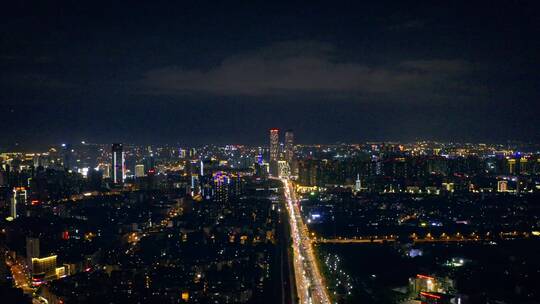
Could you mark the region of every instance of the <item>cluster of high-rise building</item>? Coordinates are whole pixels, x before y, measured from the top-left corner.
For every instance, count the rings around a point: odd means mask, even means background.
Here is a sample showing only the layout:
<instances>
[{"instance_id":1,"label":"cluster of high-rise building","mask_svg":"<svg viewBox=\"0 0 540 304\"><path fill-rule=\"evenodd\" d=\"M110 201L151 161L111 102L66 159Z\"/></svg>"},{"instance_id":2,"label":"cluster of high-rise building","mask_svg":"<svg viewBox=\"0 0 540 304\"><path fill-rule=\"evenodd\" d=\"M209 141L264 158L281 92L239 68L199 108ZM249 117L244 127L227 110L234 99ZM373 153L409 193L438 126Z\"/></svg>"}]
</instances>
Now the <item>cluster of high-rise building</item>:
<instances>
[{"instance_id":1,"label":"cluster of high-rise building","mask_svg":"<svg viewBox=\"0 0 540 304\"><path fill-rule=\"evenodd\" d=\"M79 145L63 144L41 153L1 153L0 200L7 208L6 216L14 219L21 215L26 204L36 204L87 191L130 188L156 189L170 184L184 189L191 194L209 198L216 194L223 200L225 192L219 188L227 187L227 193L238 193L237 176L252 174L263 179L270 175L276 177L292 177L300 186L319 187L335 185L347 185L355 188L359 182L363 191L376 192L391 191L484 191L511 192L536 191L540 172L540 157L532 147L523 146L442 143L422 142L409 144L391 143L372 143L348 145L296 145L293 130L282 132L275 128L269 130L269 147L229 146L205 146L194 148L146 146L142 147L122 144L102 145L83 143ZM216 172L223 172L223 176L215 178ZM179 176L173 172L183 172Z\"/></svg>"},{"instance_id":2,"label":"cluster of high-rise building","mask_svg":"<svg viewBox=\"0 0 540 304\"><path fill-rule=\"evenodd\" d=\"M253 303L258 298L271 298L272 274L276 259L277 225L280 214L276 199L276 188L263 172L268 167L264 157L266 149L262 147L228 146L223 147L209 146L188 149L175 147L139 147L115 143L111 145L99 145L95 158L87 157L87 145L62 147L39 156L22 153L1 154L0 197L1 227L0 244L9 254L10 271L17 274L12 281L5 282L10 286L24 286L24 292L46 299L50 303L89 303L124 299L172 303L185 302L218 302ZM256 164L261 166L258 175L255 171ZM280 147L280 160L284 157Z\"/></svg>"},{"instance_id":3,"label":"cluster of high-rise building","mask_svg":"<svg viewBox=\"0 0 540 304\"><path fill-rule=\"evenodd\" d=\"M0 153L0 222L6 229L6 243L10 249L10 263L28 270L29 290L41 284L44 290L52 284L55 289L49 291L60 299L82 299L74 286L83 286L96 292L98 284L80 273L95 274L115 288L103 294L130 291L140 296L148 289L156 294L173 289L177 295L164 297L174 302L179 294L190 303L202 299L220 302L231 300L248 303L256 295L264 294L268 277L277 234L275 218L281 216L279 183L275 177L285 177L291 180L302 203L302 212L310 229L321 237L348 236L361 232L375 233L385 229L408 231L413 226L420 229L443 226L494 229L502 225L522 234L530 233L533 217L527 215L529 199L540 193L540 155L537 148L501 145L465 144L423 142L407 144L385 143L322 145L298 145L292 130L269 129L268 146L225 145L221 146L209 145L191 148L174 146L138 146L118 143L103 145L85 143L60 145L41 153ZM172 275L175 284L158 279L166 270L163 265L183 270ZM242 285L225 287L219 284L231 275L241 277ZM486 214L502 210L510 211L514 217L500 221ZM212 256L190 259L186 256L202 250L212 251ZM429 207L423 204L423 200L440 200L447 203ZM466 211L469 205L486 204L481 211ZM146 242L150 239L160 245L150 246ZM245 274L255 272L256 281ZM514 205L499 206L498 201Z\"/></svg>"},{"instance_id":4,"label":"cluster of high-rise building","mask_svg":"<svg viewBox=\"0 0 540 304\"><path fill-rule=\"evenodd\" d=\"M296 160L295 155L294 134L292 130L285 130L285 140L283 144L279 141L279 129L272 128L274 129L270 129L269 162L270 174L276 177L280 176L287 177L296 174Z\"/></svg>"}]
</instances>

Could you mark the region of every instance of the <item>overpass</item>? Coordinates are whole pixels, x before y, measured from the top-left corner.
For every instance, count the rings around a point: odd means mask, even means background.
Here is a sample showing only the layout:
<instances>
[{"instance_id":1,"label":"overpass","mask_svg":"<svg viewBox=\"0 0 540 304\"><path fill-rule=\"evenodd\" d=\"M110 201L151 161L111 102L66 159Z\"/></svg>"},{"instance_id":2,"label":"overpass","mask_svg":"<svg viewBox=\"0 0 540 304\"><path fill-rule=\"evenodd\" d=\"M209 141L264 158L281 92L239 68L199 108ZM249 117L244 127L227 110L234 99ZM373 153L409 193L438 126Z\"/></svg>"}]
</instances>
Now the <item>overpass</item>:
<instances>
[{"instance_id":1,"label":"overpass","mask_svg":"<svg viewBox=\"0 0 540 304\"><path fill-rule=\"evenodd\" d=\"M510 232L502 232L495 234L489 234L481 235L474 233L466 235L461 233L449 234L443 233L439 236L433 236L429 233L424 236L420 236L414 233L410 235L408 239L414 243L436 243L469 242L481 242L490 241L509 240L530 238L531 234L528 232L523 232L514 231ZM340 238L342 237L334 238L312 237L312 241L315 243L344 244L352 244L357 243L362 244L371 243L380 244L394 242L398 241L398 238L394 235L374 235L372 236L367 236L347 238Z\"/></svg>"}]
</instances>

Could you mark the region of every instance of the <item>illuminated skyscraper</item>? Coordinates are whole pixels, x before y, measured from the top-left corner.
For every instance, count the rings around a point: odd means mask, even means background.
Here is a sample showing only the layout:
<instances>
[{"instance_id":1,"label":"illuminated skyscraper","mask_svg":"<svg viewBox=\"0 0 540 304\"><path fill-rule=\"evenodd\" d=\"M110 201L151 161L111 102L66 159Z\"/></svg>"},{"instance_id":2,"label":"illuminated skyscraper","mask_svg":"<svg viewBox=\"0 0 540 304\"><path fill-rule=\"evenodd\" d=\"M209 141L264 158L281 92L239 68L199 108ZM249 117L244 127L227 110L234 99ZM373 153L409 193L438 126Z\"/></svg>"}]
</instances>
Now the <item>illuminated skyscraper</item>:
<instances>
[{"instance_id":1,"label":"illuminated skyscraper","mask_svg":"<svg viewBox=\"0 0 540 304\"><path fill-rule=\"evenodd\" d=\"M516 159L512 158L511 158L507 160L508 164L508 173L514 175L512 174L516 174Z\"/></svg>"},{"instance_id":2,"label":"illuminated skyscraper","mask_svg":"<svg viewBox=\"0 0 540 304\"><path fill-rule=\"evenodd\" d=\"M124 182L125 174L125 159L123 149L123 145L120 143L114 143L112 146L112 155L113 183L118 184L122 183Z\"/></svg>"},{"instance_id":3,"label":"illuminated skyscraper","mask_svg":"<svg viewBox=\"0 0 540 304\"><path fill-rule=\"evenodd\" d=\"M179 158L185 159L187 157L187 153L186 149L184 149L180 148L179 151Z\"/></svg>"},{"instance_id":4,"label":"illuminated skyscraper","mask_svg":"<svg viewBox=\"0 0 540 304\"><path fill-rule=\"evenodd\" d=\"M500 192L507 192L508 190L508 181L506 180L499 180L497 183L497 191Z\"/></svg>"},{"instance_id":5,"label":"illuminated skyscraper","mask_svg":"<svg viewBox=\"0 0 540 304\"><path fill-rule=\"evenodd\" d=\"M139 164L135 166L135 176L138 177L144 177L146 174L144 164Z\"/></svg>"},{"instance_id":6,"label":"illuminated skyscraper","mask_svg":"<svg viewBox=\"0 0 540 304\"><path fill-rule=\"evenodd\" d=\"M14 188L13 189L13 195L11 199L10 214L11 218L16 219L18 216L17 209L17 205L23 203L21 204L25 204L27 201L27 190L23 187L16 187Z\"/></svg>"},{"instance_id":7,"label":"illuminated skyscraper","mask_svg":"<svg viewBox=\"0 0 540 304\"><path fill-rule=\"evenodd\" d=\"M270 161L277 161L279 157L279 130L277 129L270 129Z\"/></svg>"},{"instance_id":8,"label":"illuminated skyscraper","mask_svg":"<svg viewBox=\"0 0 540 304\"><path fill-rule=\"evenodd\" d=\"M294 134L292 130L287 130L285 133L285 159L289 164L290 167L292 163L294 156Z\"/></svg>"},{"instance_id":9,"label":"illuminated skyscraper","mask_svg":"<svg viewBox=\"0 0 540 304\"><path fill-rule=\"evenodd\" d=\"M522 157L520 158L519 167L519 173L522 174L527 174L528 172L528 159L524 157Z\"/></svg>"},{"instance_id":10,"label":"illuminated skyscraper","mask_svg":"<svg viewBox=\"0 0 540 304\"><path fill-rule=\"evenodd\" d=\"M111 165L109 164L105 164L101 166L101 170L103 173L103 178L110 178L111 174Z\"/></svg>"},{"instance_id":11,"label":"illuminated skyscraper","mask_svg":"<svg viewBox=\"0 0 540 304\"><path fill-rule=\"evenodd\" d=\"M278 176L278 170L279 148L279 130L277 129L270 129L270 147L269 149L270 159L269 163L270 167L270 174L274 176Z\"/></svg>"},{"instance_id":12,"label":"illuminated skyscraper","mask_svg":"<svg viewBox=\"0 0 540 304\"><path fill-rule=\"evenodd\" d=\"M216 202L224 203L229 201L230 193L230 187L231 181L230 176L223 172L218 172L213 174L213 200Z\"/></svg>"},{"instance_id":13,"label":"illuminated skyscraper","mask_svg":"<svg viewBox=\"0 0 540 304\"><path fill-rule=\"evenodd\" d=\"M289 168L290 175L297 176L298 174L298 168L294 153L294 134L292 130L287 130L285 133L284 155Z\"/></svg>"},{"instance_id":14,"label":"illuminated skyscraper","mask_svg":"<svg viewBox=\"0 0 540 304\"><path fill-rule=\"evenodd\" d=\"M279 160L278 162L277 160L278 168L278 175L280 178L283 177L289 177L290 175L290 169L289 164L287 161L283 160Z\"/></svg>"},{"instance_id":15,"label":"illuminated skyscraper","mask_svg":"<svg viewBox=\"0 0 540 304\"><path fill-rule=\"evenodd\" d=\"M12 219L16 219L17 217L17 201L15 197L13 197L11 198L10 211L10 216Z\"/></svg>"},{"instance_id":16,"label":"illuminated skyscraper","mask_svg":"<svg viewBox=\"0 0 540 304\"><path fill-rule=\"evenodd\" d=\"M361 175L357 174L357 178L355 184L355 192L359 192L362 191L362 187L361 183L360 176Z\"/></svg>"},{"instance_id":17,"label":"illuminated skyscraper","mask_svg":"<svg viewBox=\"0 0 540 304\"><path fill-rule=\"evenodd\" d=\"M200 176L204 176L204 163L202 159L200 162Z\"/></svg>"}]
</instances>

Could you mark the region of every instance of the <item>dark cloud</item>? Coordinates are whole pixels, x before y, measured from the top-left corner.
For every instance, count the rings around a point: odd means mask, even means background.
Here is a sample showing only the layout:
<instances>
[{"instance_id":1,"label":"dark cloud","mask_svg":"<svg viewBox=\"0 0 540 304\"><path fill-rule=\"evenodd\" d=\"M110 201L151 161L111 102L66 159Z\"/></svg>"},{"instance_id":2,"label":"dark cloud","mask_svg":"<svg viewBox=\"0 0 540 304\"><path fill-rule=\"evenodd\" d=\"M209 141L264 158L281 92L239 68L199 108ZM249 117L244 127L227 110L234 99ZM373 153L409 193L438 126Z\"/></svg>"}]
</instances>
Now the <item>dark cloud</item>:
<instances>
[{"instance_id":1,"label":"dark cloud","mask_svg":"<svg viewBox=\"0 0 540 304\"><path fill-rule=\"evenodd\" d=\"M230 142L263 143L269 127L294 128L300 141L311 143L376 139L404 140L417 138L482 140L539 139L540 88L540 34L538 1L485 3L459 0L450 2L358 1L342 4L313 1L309 3L245 2L141 1L113 1L104 6L99 2L61 1L57 2L11 1L2 7L0 38L0 113L9 113L0 119L0 129L5 130L0 144L17 141L50 143L77 140L144 142Z\"/></svg>"},{"instance_id":2,"label":"dark cloud","mask_svg":"<svg viewBox=\"0 0 540 304\"><path fill-rule=\"evenodd\" d=\"M74 89L80 87L75 84L55 77L47 74L41 73L34 73L18 73L9 75L9 77L0 77L2 84L7 87L14 89L18 88L37 89Z\"/></svg>"},{"instance_id":3,"label":"dark cloud","mask_svg":"<svg viewBox=\"0 0 540 304\"><path fill-rule=\"evenodd\" d=\"M388 25L388 30L395 31L403 31L420 29L424 27L426 22L423 20L407 20L405 21L397 24L393 24L389 26Z\"/></svg>"},{"instance_id":4,"label":"dark cloud","mask_svg":"<svg viewBox=\"0 0 540 304\"><path fill-rule=\"evenodd\" d=\"M469 66L465 61L440 59L430 60L413 60L398 62L392 65L375 66L343 59L339 55L339 50L328 44L312 42L288 42L273 45L245 54L225 58L219 65L206 69L190 69L174 66L150 70L142 81L143 85L159 94L207 93L217 95L235 95L258 96L297 93L331 92L340 95L363 94L372 94L393 95L416 90L424 90L428 94L434 90L433 84L443 79L450 81L454 78L469 72Z\"/></svg>"},{"instance_id":5,"label":"dark cloud","mask_svg":"<svg viewBox=\"0 0 540 304\"><path fill-rule=\"evenodd\" d=\"M445 75L465 73L471 70L471 66L467 62L460 60L413 60L411 61L404 61L400 63L400 67L413 70L413 71L434 73L439 74L447 74Z\"/></svg>"}]
</instances>

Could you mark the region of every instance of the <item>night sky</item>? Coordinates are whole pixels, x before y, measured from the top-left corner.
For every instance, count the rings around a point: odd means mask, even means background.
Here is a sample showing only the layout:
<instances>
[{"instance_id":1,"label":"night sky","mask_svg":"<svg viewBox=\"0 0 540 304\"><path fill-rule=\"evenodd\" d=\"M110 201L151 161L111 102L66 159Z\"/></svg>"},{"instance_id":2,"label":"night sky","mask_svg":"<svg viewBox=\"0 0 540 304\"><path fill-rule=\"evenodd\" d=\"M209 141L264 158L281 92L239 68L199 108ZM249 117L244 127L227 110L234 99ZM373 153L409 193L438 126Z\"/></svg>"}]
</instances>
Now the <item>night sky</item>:
<instances>
[{"instance_id":1,"label":"night sky","mask_svg":"<svg viewBox=\"0 0 540 304\"><path fill-rule=\"evenodd\" d=\"M0 33L0 148L12 147L17 142L26 147L84 140L91 142L166 143L195 144L214 143L261 144L267 142L267 128L294 128L299 143L322 143L429 139L451 141L540 141L540 14L538 1L428 1L397 1L366 4L310 1L282 4L272 1L220 1L212 4L199 1L125 1L114 4L97 2L85 7L89 1L11 1L16 3L2 5Z\"/></svg>"}]
</instances>

